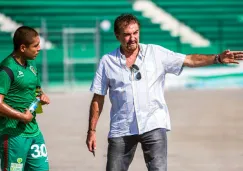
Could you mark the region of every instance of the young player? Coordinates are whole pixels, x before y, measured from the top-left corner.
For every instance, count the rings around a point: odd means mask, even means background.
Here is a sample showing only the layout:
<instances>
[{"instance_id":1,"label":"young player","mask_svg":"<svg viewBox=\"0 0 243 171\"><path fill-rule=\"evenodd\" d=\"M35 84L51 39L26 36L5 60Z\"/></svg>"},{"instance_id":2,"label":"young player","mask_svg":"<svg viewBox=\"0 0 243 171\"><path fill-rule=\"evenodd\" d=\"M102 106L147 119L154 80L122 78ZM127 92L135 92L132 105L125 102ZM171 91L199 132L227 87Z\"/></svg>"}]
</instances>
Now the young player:
<instances>
[{"instance_id":1,"label":"young player","mask_svg":"<svg viewBox=\"0 0 243 171\"><path fill-rule=\"evenodd\" d=\"M49 104L50 102L49 98L42 92L37 68L34 61L40 50L40 39L38 33L32 28L25 26L21 26L14 32L13 42L14 48L13 52L0 63L0 149L1 169L4 171L16 170L21 171L45 171L49 170L49 166L47 153L44 139L36 121L36 112L31 113L28 109L30 105L36 98L36 89L40 89L41 92L40 97L40 102L43 104Z\"/></svg>"}]
</instances>

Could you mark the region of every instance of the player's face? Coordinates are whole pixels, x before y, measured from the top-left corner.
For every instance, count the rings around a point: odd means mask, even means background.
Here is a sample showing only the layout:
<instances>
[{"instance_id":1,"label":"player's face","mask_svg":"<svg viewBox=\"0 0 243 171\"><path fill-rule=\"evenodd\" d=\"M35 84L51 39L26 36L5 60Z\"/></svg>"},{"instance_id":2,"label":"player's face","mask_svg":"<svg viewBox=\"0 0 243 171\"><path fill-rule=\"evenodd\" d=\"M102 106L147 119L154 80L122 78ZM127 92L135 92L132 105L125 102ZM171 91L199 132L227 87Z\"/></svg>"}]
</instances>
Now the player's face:
<instances>
[{"instance_id":1,"label":"player's face","mask_svg":"<svg viewBox=\"0 0 243 171\"><path fill-rule=\"evenodd\" d=\"M39 36L37 36L33 38L33 42L27 47L25 47L24 51L24 55L28 60L32 60L35 59L38 54L40 50L40 40Z\"/></svg>"},{"instance_id":2,"label":"player's face","mask_svg":"<svg viewBox=\"0 0 243 171\"><path fill-rule=\"evenodd\" d=\"M124 24L121 26L119 34L116 35L117 38L120 42L123 50L130 52L131 52L135 51L138 47L139 41L139 27L137 23L133 22L132 22L127 25Z\"/></svg>"}]
</instances>

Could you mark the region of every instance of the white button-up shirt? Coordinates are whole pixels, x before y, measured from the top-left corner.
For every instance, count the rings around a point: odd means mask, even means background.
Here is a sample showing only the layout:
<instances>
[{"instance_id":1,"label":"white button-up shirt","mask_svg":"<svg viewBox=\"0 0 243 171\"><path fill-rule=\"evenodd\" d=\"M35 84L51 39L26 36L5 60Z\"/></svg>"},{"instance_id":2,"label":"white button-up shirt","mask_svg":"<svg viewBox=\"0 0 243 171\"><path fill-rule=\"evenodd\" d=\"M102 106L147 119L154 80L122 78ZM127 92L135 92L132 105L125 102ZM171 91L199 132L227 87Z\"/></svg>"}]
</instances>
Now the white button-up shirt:
<instances>
[{"instance_id":1,"label":"white button-up shirt","mask_svg":"<svg viewBox=\"0 0 243 171\"><path fill-rule=\"evenodd\" d=\"M101 59L92 84L90 90L94 93L101 95L106 95L109 88L109 93L110 101L112 105L110 113L110 129L108 137L117 137L140 134L150 131L157 128L165 128L169 131L171 129L170 118L167 106L164 97L164 92L165 76L168 72L179 76L183 68L183 64L185 57L185 55L173 52L160 46L149 44L147 45L139 43L140 51L136 59L135 63L139 68L138 72L132 70L126 66L126 57L120 53L120 48L118 48L112 52L105 55ZM136 74L141 73L141 79L137 81Z\"/></svg>"}]
</instances>

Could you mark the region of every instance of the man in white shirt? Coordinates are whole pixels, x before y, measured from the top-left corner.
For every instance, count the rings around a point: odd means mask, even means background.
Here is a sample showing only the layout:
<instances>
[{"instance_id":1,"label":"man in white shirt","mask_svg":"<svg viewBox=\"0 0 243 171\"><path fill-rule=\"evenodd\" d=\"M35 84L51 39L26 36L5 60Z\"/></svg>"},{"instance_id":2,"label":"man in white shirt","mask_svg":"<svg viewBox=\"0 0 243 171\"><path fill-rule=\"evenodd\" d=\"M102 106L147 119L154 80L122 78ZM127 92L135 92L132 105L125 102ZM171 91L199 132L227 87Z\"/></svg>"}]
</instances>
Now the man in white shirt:
<instances>
[{"instance_id":1,"label":"man in white shirt","mask_svg":"<svg viewBox=\"0 0 243 171\"><path fill-rule=\"evenodd\" d=\"M130 14L123 14L116 18L114 25L115 36L120 43L120 47L102 57L94 79L90 89L94 94L90 108L90 113L88 133L86 141L89 151L93 152L96 148L96 126L103 107L105 96L109 88L109 95L112 106L110 113L110 129L108 137L109 144L106 171L127 171L132 160L138 143L141 143L147 168L150 171L167 171L167 140L166 131L171 129L169 112L164 97L164 92L165 74L170 73L177 75L181 73L183 66L192 67L197 67L210 65L216 63L239 63L235 60L243 60L243 55L241 52L233 53L228 50L218 55L204 55L200 54L187 55L176 53L157 45L149 44L147 45L139 43L139 38L140 24L136 17Z\"/></svg>"}]
</instances>

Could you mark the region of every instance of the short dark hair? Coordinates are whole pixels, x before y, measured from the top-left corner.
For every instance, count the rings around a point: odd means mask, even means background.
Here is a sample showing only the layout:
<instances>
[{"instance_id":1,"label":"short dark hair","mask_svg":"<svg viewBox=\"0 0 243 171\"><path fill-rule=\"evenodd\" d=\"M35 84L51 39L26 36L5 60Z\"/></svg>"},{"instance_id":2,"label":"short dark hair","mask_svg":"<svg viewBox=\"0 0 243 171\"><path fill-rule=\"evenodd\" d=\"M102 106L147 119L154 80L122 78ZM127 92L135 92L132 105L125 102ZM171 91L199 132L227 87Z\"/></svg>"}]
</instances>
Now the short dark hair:
<instances>
[{"instance_id":1,"label":"short dark hair","mask_svg":"<svg viewBox=\"0 0 243 171\"><path fill-rule=\"evenodd\" d=\"M37 32L37 31L30 27L26 26L22 26L18 28L15 32L13 38L14 50L18 50L22 44L26 45L27 47L33 42L33 38L39 35Z\"/></svg>"},{"instance_id":2,"label":"short dark hair","mask_svg":"<svg viewBox=\"0 0 243 171\"><path fill-rule=\"evenodd\" d=\"M125 23L125 25L127 25L131 23L132 22L134 22L138 24L138 25L140 29L140 23L136 17L134 15L130 14L122 14L116 18L114 24L114 32L115 34L119 34L120 30L122 24Z\"/></svg>"}]
</instances>

